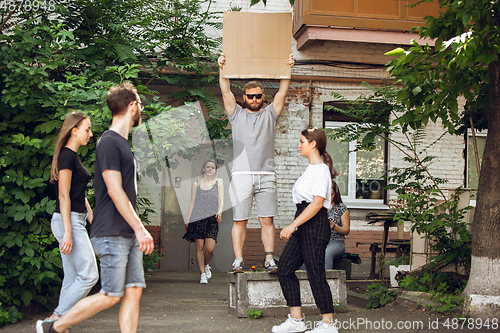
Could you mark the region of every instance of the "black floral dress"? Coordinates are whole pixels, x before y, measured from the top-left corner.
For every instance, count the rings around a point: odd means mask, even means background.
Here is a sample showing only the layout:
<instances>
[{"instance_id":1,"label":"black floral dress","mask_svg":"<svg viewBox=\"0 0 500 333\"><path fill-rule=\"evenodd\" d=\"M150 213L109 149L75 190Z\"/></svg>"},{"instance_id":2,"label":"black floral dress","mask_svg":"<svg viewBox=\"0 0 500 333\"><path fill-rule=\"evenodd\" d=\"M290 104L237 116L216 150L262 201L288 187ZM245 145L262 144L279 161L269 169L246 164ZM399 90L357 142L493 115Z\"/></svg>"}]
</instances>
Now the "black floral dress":
<instances>
[{"instance_id":1,"label":"black floral dress","mask_svg":"<svg viewBox=\"0 0 500 333\"><path fill-rule=\"evenodd\" d=\"M217 180L210 190L202 190L198 184L194 205L190 219L188 223L188 228L186 233L184 234L183 238L190 242L194 242L197 239L213 238L217 242L218 229L219 229L216 217L218 206L218 182Z\"/></svg>"}]
</instances>

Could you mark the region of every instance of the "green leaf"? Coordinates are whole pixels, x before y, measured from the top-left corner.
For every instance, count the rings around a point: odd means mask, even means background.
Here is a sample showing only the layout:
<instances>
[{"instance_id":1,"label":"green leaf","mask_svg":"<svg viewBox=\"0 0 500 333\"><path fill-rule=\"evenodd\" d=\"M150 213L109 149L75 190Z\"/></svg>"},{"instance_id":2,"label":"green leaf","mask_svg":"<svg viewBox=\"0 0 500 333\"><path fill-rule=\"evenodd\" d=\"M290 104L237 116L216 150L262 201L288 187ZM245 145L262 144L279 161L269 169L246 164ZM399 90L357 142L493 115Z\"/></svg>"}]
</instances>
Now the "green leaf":
<instances>
[{"instance_id":1,"label":"green leaf","mask_svg":"<svg viewBox=\"0 0 500 333\"><path fill-rule=\"evenodd\" d=\"M402 48L397 48L395 49L385 53L384 55L389 56L399 56L404 54L407 52Z\"/></svg>"},{"instance_id":2,"label":"green leaf","mask_svg":"<svg viewBox=\"0 0 500 333\"><path fill-rule=\"evenodd\" d=\"M26 290L22 293L21 298L24 304L24 306L28 306L33 298L33 295L31 291L27 290Z\"/></svg>"}]
</instances>

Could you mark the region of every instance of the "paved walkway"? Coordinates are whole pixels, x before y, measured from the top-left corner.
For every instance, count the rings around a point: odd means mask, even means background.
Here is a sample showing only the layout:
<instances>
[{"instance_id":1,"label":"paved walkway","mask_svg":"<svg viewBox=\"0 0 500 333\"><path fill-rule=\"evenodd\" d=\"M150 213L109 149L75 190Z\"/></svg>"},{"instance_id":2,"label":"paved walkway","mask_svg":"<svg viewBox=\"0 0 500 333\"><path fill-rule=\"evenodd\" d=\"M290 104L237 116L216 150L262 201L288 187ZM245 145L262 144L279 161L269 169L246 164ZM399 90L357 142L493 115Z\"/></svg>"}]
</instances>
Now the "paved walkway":
<instances>
[{"instance_id":1,"label":"paved walkway","mask_svg":"<svg viewBox=\"0 0 500 333\"><path fill-rule=\"evenodd\" d=\"M251 320L244 318L237 318L228 315L228 300L227 273L217 272L207 285L199 285L199 274L192 272L156 272L147 276L147 287L144 292L141 302L140 322L138 332L145 333L196 332L270 332L273 325L281 323L285 318L281 317L266 317L259 320ZM438 318L423 311L410 311L405 308L395 305L391 305L375 310L368 310L348 306L348 313L335 314L336 318L342 322L341 332L385 332L389 331L398 332L471 332L471 330L448 330L441 325L438 330L428 328L429 324L435 323L436 318L441 323L445 323L445 318ZM119 305L115 306L98 314L94 317L72 328L71 333L89 332L98 333L119 332L118 323L118 315ZM0 329L0 333L10 333L35 332L35 325L36 319L44 318L44 314L34 318L26 318L19 323ZM320 319L320 315L306 318L311 322ZM493 332L498 330L479 330L475 329L474 332Z\"/></svg>"}]
</instances>

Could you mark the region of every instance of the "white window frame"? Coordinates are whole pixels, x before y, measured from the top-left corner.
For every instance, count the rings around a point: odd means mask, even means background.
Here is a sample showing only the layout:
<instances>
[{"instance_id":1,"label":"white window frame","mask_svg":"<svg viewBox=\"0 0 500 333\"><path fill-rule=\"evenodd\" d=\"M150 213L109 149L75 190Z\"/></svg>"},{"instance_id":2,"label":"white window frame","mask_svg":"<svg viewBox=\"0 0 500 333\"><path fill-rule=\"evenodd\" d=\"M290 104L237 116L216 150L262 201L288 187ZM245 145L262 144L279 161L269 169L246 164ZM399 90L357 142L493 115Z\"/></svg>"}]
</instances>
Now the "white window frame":
<instances>
[{"instance_id":1,"label":"white window frame","mask_svg":"<svg viewBox=\"0 0 500 333\"><path fill-rule=\"evenodd\" d=\"M348 196L342 196L342 200L349 208L370 209L387 209L390 207L385 204L383 199L356 199L356 162L357 154L356 149L357 141L353 140L349 142L348 175ZM356 124L352 122L334 121L327 120L329 121L325 121L325 128L336 129L343 127L350 124ZM389 152L384 149L384 155Z\"/></svg>"},{"instance_id":2,"label":"white window frame","mask_svg":"<svg viewBox=\"0 0 500 333\"><path fill-rule=\"evenodd\" d=\"M465 145L466 143L467 152L475 150L473 146L469 146L469 138L472 138L472 131L469 127L467 130L467 137ZM469 170L468 157L467 155L466 161L466 165L465 176L467 188L469 188ZM475 130L475 136L478 137L486 137L488 132L487 128L486 130L480 131ZM476 200L474 199L470 199L470 206L476 207Z\"/></svg>"}]
</instances>

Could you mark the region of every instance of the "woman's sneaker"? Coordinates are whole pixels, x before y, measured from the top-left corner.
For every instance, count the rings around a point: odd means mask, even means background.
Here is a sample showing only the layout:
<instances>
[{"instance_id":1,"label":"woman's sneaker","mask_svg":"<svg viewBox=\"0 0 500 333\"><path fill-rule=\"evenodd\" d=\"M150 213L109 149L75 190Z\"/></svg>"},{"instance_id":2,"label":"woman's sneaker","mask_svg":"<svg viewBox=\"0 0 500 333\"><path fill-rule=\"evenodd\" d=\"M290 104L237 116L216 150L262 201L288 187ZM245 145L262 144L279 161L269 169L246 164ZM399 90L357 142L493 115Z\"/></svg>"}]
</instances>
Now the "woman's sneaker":
<instances>
[{"instance_id":1,"label":"woman's sneaker","mask_svg":"<svg viewBox=\"0 0 500 333\"><path fill-rule=\"evenodd\" d=\"M207 263L204 268L207 279L210 279L212 277L211 268Z\"/></svg>"},{"instance_id":2,"label":"woman's sneaker","mask_svg":"<svg viewBox=\"0 0 500 333\"><path fill-rule=\"evenodd\" d=\"M330 324L323 321L316 322L316 326L313 330L306 332L309 333L339 333L338 328L339 324L337 320L334 321L334 322Z\"/></svg>"},{"instance_id":3,"label":"woman's sneaker","mask_svg":"<svg viewBox=\"0 0 500 333\"><path fill-rule=\"evenodd\" d=\"M206 273L202 273L201 276L200 280L200 284L207 284L208 282L207 278Z\"/></svg>"},{"instance_id":4,"label":"woman's sneaker","mask_svg":"<svg viewBox=\"0 0 500 333\"><path fill-rule=\"evenodd\" d=\"M40 320L39 319L36 323L36 333L49 333L50 328L51 328L54 323L55 322L48 322Z\"/></svg>"},{"instance_id":5,"label":"woman's sneaker","mask_svg":"<svg viewBox=\"0 0 500 333\"><path fill-rule=\"evenodd\" d=\"M273 326L272 331L270 332L277 333L287 333L285 332L294 333L301 333L306 331L306 327L305 323L303 319L298 319L292 318L289 314L287 320L278 326Z\"/></svg>"}]
</instances>

